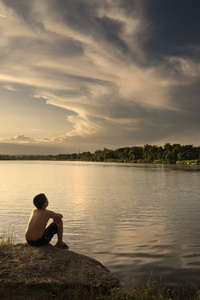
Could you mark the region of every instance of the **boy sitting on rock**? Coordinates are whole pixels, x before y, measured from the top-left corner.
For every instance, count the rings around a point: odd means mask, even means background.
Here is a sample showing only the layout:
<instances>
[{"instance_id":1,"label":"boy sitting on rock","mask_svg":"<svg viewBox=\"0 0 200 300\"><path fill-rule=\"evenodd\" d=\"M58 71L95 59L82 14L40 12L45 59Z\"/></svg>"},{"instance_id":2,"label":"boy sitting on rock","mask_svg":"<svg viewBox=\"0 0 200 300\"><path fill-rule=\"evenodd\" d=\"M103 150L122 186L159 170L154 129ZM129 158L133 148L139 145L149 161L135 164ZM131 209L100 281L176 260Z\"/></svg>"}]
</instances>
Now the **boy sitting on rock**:
<instances>
[{"instance_id":1,"label":"boy sitting on rock","mask_svg":"<svg viewBox=\"0 0 200 300\"><path fill-rule=\"evenodd\" d=\"M40 194L34 197L33 202L36 207L32 212L30 219L28 223L27 229L25 233L25 237L28 244L32 246L40 246L47 245L51 240L56 233L58 240L55 246L59 248L69 249L69 247L64 243L62 239L63 235L63 223L62 221L63 215L46 209L49 203L47 198L44 194ZM47 223L51 217L54 221L46 228Z\"/></svg>"}]
</instances>

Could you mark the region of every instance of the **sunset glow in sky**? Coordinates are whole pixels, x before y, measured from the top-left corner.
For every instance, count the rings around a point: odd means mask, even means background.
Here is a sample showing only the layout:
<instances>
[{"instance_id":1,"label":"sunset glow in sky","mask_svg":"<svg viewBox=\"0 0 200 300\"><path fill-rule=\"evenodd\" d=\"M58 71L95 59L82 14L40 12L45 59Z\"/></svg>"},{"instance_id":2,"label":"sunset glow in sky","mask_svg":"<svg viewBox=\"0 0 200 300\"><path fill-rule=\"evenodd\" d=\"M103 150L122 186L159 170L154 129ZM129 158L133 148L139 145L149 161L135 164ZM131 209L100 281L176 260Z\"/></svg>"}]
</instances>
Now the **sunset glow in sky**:
<instances>
[{"instance_id":1,"label":"sunset glow in sky","mask_svg":"<svg viewBox=\"0 0 200 300\"><path fill-rule=\"evenodd\" d=\"M163 145L167 142L174 143L200 145L200 32L200 0L168 0L164 1L150 0L20 0L0 0L0 30L1 34L0 53L0 154L53 154L89 151L106 148L113 149L121 147L149 144Z\"/></svg>"}]
</instances>

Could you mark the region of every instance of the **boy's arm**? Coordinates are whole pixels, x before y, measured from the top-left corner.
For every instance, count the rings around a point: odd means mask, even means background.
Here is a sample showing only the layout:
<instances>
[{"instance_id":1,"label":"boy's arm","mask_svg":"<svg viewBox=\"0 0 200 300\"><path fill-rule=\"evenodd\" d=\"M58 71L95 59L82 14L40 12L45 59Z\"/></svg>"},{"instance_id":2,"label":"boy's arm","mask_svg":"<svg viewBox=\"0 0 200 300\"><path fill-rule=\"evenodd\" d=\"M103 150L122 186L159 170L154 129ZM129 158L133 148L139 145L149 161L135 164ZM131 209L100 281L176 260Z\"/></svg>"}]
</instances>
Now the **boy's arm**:
<instances>
[{"instance_id":1,"label":"boy's arm","mask_svg":"<svg viewBox=\"0 0 200 300\"><path fill-rule=\"evenodd\" d=\"M49 218L55 219L59 219L63 218L63 215L59 213L56 213L52 211L48 211L49 215Z\"/></svg>"}]
</instances>

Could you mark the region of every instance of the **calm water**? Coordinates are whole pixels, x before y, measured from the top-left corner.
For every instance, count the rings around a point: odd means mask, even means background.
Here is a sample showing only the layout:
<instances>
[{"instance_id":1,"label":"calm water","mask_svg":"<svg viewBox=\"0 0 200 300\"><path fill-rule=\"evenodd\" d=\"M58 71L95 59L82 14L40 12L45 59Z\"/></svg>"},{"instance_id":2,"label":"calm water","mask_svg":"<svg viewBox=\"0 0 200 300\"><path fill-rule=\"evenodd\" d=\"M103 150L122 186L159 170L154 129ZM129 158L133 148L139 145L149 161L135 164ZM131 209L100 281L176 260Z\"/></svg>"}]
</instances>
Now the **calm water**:
<instances>
[{"instance_id":1,"label":"calm water","mask_svg":"<svg viewBox=\"0 0 200 300\"><path fill-rule=\"evenodd\" d=\"M200 166L153 165L119 164L72 162L60 162L0 161L0 167L1 184L0 189L0 235L9 230L15 233L15 243L24 242L24 233L32 208L32 197L41 192L46 194L50 202L49 209L63 213L64 217L64 239L69 245L71 250L90 256L100 261L115 274L128 288L135 284L144 284L152 271L155 279L162 280L163 284L171 285L186 281L200 285L200 196L199 192L200 174ZM57 240L53 238L53 243Z\"/></svg>"}]
</instances>

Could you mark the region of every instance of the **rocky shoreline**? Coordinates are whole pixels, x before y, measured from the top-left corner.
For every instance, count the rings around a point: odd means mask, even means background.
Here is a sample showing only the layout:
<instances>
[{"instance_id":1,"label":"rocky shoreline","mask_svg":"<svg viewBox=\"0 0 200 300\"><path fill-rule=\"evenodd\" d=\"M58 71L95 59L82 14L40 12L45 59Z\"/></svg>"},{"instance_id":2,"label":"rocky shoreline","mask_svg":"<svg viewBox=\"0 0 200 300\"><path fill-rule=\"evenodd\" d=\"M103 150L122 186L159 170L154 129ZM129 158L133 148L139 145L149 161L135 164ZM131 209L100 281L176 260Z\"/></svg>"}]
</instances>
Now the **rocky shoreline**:
<instances>
[{"instance_id":1,"label":"rocky shoreline","mask_svg":"<svg viewBox=\"0 0 200 300\"><path fill-rule=\"evenodd\" d=\"M10 246L7 245L0 247L0 299L47 299L61 299L60 295L62 291L65 295L67 291L88 290L96 292L107 293L112 289L119 285L119 280L104 266L96 260L81 254L68 250L57 248L51 245L40 247L31 247L26 244L19 244Z\"/></svg>"}]
</instances>

